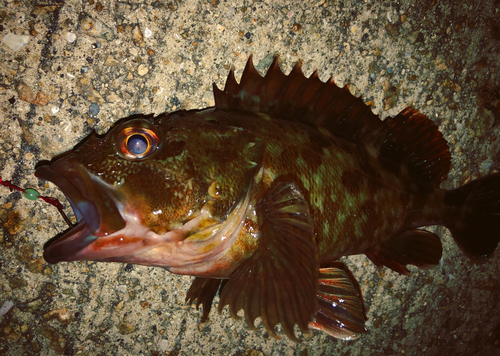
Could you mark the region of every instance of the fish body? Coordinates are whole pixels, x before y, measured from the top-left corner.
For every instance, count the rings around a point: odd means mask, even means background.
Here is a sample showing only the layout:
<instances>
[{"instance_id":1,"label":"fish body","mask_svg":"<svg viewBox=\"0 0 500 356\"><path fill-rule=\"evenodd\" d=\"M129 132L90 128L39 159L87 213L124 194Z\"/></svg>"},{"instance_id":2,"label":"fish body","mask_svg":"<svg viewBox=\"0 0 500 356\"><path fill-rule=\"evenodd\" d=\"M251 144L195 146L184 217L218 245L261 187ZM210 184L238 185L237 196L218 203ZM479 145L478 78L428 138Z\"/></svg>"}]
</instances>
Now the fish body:
<instances>
[{"instance_id":1,"label":"fish body","mask_svg":"<svg viewBox=\"0 0 500 356\"><path fill-rule=\"evenodd\" d=\"M273 327L280 322L288 338L298 340L293 330L295 323L303 333L316 328L340 339L354 338L365 331L365 315L359 287L346 266L336 260L343 256L364 253L379 266L387 266L401 273L408 273L407 264L428 267L440 261L442 249L439 237L418 227L442 224L451 230L458 244L469 257L479 261L494 252L500 238L500 228L493 218L500 216L500 175L491 175L453 191L441 190L439 184L449 172L450 158L447 144L434 124L416 110L408 108L395 117L380 121L362 102L330 81L322 83L315 72L309 79L303 76L298 65L288 76L282 74L276 58L266 76L260 77L250 59L238 85L231 71L224 90L214 89L216 105L212 108L161 114L157 117L136 115L121 122L103 137L94 135L63 157L37 168L37 175L58 185L68 197L78 221L77 225L45 245L44 257L49 262L84 260L131 263L163 267L174 273L196 276L187 299L204 307L202 319L206 319L215 295L220 293L219 311L227 304L233 317L242 309L249 327L258 316L270 334L277 337ZM485 236L474 240L478 233Z\"/></svg>"}]
</instances>

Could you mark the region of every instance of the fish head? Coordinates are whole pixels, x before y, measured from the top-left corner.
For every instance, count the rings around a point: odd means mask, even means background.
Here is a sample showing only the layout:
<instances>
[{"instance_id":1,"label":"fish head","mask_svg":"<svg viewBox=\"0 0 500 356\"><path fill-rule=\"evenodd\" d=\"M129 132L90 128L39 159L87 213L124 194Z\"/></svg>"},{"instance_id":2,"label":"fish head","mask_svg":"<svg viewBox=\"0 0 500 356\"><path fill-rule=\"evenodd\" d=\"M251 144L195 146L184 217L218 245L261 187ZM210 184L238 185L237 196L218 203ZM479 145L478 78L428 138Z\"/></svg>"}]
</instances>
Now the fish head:
<instances>
[{"instance_id":1,"label":"fish head","mask_svg":"<svg viewBox=\"0 0 500 356\"><path fill-rule=\"evenodd\" d=\"M44 257L47 262L54 263L63 261L86 260L109 261L161 265L169 265L178 242L183 240L191 233L194 225L209 224L207 215L202 216L201 212L206 200L207 184L198 178L191 159L185 149L187 138L185 134L169 131L150 117L134 117L120 123L103 136L93 134L75 149L48 163L39 165L35 173L41 179L50 181L57 185L66 196L72 207L78 222L75 226L47 242L44 248ZM139 256L148 255L147 259Z\"/></svg>"}]
</instances>

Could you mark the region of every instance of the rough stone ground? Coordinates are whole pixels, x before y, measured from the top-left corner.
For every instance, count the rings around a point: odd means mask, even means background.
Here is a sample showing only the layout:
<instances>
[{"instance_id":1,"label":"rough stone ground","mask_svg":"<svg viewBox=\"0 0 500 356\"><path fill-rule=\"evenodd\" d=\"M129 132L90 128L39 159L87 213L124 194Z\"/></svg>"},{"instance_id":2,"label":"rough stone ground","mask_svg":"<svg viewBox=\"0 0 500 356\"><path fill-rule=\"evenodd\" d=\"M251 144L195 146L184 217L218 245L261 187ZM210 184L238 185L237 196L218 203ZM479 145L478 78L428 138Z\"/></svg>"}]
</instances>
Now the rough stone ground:
<instances>
[{"instance_id":1,"label":"rough stone ground","mask_svg":"<svg viewBox=\"0 0 500 356\"><path fill-rule=\"evenodd\" d=\"M286 72L300 59L307 75L317 68L325 81L331 74L339 85L349 84L354 93L363 97L381 116L394 115L411 104L433 119L445 135L453 155L453 168L444 187L452 187L499 169L500 103L500 1L330 1L324 0L208 1L187 1L3 0L0 4L0 37L10 33L29 36L27 44L16 51L0 43L0 177L60 199L70 214L69 205L55 186L38 181L33 174L35 164L70 149L93 130L103 133L118 119L133 114L200 108L213 105L211 82L222 85L230 67L235 66L238 79L250 53L261 72L266 69L275 54L279 54ZM199 325L199 312L183 303L191 278L176 276L158 268L82 262L48 265L41 257L44 242L67 227L55 208L40 201L30 201L0 185L0 307L11 300L13 307L0 318L0 354L9 355L334 355L500 355L500 259L498 251L488 263L476 267L460 254L446 229L438 229L444 244L442 264L426 272L413 268L411 277L403 277L387 269L377 270L363 255L346 259L361 284L368 312L370 333L354 341L337 341L319 333L300 344L270 338L264 331L252 332L243 322L213 313L206 325Z\"/></svg>"}]
</instances>

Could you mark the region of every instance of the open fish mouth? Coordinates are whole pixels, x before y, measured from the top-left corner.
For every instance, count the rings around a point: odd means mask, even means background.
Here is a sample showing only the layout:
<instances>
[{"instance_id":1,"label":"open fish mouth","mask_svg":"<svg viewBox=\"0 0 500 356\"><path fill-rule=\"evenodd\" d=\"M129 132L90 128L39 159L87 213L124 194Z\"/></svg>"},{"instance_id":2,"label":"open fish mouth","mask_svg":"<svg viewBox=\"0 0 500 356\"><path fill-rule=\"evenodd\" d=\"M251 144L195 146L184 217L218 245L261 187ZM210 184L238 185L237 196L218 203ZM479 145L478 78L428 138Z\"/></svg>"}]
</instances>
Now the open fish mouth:
<instances>
[{"instance_id":1,"label":"open fish mouth","mask_svg":"<svg viewBox=\"0 0 500 356\"><path fill-rule=\"evenodd\" d=\"M36 169L35 175L41 179L50 181L59 187L68 199L76 216L78 223L73 227L49 240L44 246L44 259L50 263L78 260L77 253L83 249L98 238L109 235L124 228L126 224L117 205L119 198L119 193L89 173L82 165L72 158L64 158L47 165L42 165Z\"/></svg>"}]
</instances>

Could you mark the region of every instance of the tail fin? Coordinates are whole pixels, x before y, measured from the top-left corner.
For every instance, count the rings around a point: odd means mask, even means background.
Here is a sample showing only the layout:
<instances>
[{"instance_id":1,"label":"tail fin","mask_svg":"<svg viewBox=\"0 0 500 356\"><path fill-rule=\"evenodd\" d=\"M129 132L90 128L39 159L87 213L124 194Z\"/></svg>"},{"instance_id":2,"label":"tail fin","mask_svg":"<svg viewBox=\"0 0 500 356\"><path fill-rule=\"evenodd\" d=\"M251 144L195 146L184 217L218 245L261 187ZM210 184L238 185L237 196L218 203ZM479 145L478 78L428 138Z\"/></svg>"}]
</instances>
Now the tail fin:
<instances>
[{"instance_id":1,"label":"tail fin","mask_svg":"<svg viewBox=\"0 0 500 356\"><path fill-rule=\"evenodd\" d=\"M447 192L445 199L445 204L458 207L460 211L458 215L458 219L447 224L456 242L465 255L478 262L483 261L494 252L500 240L500 173L496 173L471 182L455 190Z\"/></svg>"}]
</instances>

